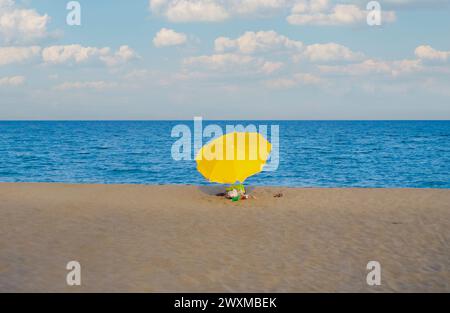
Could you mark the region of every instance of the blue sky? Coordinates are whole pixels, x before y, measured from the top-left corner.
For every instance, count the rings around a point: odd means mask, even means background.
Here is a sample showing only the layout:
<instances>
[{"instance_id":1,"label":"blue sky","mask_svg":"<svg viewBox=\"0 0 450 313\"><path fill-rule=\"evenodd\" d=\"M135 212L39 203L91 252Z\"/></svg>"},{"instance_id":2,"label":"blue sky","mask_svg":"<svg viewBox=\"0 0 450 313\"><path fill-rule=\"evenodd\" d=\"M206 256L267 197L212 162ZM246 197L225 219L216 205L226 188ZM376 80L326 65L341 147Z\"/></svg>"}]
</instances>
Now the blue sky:
<instances>
[{"instance_id":1,"label":"blue sky","mask_svg":"<svg viewBox=\"0 0 450 313\"><path fill-rule=\"evenodd\" d=\"M396 0L380 1L382 12L382 26L369 26L366 21L368 1L284 0L148 0L123 1L115 0L81 0L81 26L69 26L66 22L68 0L0 0L0 119L192 119L195 115L209 119L450 119L450 0Z\"/></svg>"}]
</instances>

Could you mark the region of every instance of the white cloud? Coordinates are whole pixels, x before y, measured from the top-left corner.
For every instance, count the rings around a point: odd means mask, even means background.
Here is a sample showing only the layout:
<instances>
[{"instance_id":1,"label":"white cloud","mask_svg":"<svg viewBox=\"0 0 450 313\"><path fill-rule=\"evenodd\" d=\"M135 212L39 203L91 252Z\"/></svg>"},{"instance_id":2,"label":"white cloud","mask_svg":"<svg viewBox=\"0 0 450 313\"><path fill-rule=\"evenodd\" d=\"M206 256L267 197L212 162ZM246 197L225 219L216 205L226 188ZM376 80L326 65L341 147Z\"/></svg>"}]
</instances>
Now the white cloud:
<instances>
[{"instance_id":1,"label":"white cloud","mask_svg":"<svg viewBox=\"0 0 450 313\"><path fill-rule=\"evenodd\" d=\"M290 55L294 61L298 62L304 60L311 62L351 61L358 61L364 59L364 54L359 52L355 52L344 46L336 43L316 44L305 46L301 41L293 40L274 31L257 31L259 32L248 31L241 36L235 39L224 37L220 37L215 40L214 48L217 55L235 55L239 54L246 55L251 55L259 53L271 52L274 55L280 56L284 54ZM277 71L282 65L282 63L265 61L258 57L257 61L262 62L259 66L261 67L259 71L265 73L269 73Z\"/></svg>"},{"instance_id":2,"label":"white cloud","mask_svg":"<svg viewBox=\"0 0 450 313\"><path fill-rule=\"evenodd\" d=\"M270 75L280 70L285 65L281 62L276 62L268 61L264 59L243 54L231 53L226 53L222 54L217 54L200 56L187 58L182 61L185 68L192 67L198 70L214 71L224 73L229 73L234 76L239 75L260 75L258 74ZM196 72L196 78L203 78L207 76L207 73Z\"/></svg>"},{"instance_id":3,"label":"white cloud","mask_svg":"<svg viewBox=\"0 0 450 313\"><path fill-rule=\"evenodd\" d=\"M317 85L323 83L323 80L319 77L315 75L308 73L297 73L288 78L281 78L265 81L265 85L269 88L274 89L286 89L294 87L300 85Z\"/></svg>"},{"instance_id":4,"label":"white cloud","mask_svg":"<svg viewBox=\"0 0 450 313\"><path fill-rule=\"evenodd\" d=\"M118 66L138 57L134 50L125 45L121 46L118 50L114 52L108 47L101 48L91 47L84 47L80 45L66 45L64 46L51 46L43 49L39 46L19 47L0 47L0 66L15 63L21 63L36 58L40 58L45 64L80 64L97 61L109 66Z\"/></svg>"},{"instance_id":5,"label":"white cloud","mask_svg":"<svg viewBox=\"0 0 450 313\"><path fill-rule=\"evenodd\" d=\"M259 31L257 32L249 31L234 39L226 37L220 37L215 40L214 49L216 54L186 58L183 63L186 66L196 66L205 69L226 72L232 71L241 75L261 75L259 74L271 75L279 71L285 67L286 56L288 60L300 61L303 60L314 63L323 62L343 61L350 62L360 61L364 59L364 54L358 52L354 52L350 49L342 45L336 43L316 44L305 46L301 41L293 40L274 31ZM311 73L309 77L306 73L296 75L278 80L271 81L267 84L278 85L317 84L322 80ZM284 70L292 73L292 69ZM291 63L293 69L297 66ZM269 56L275 57L270 60Z\"/></svg>"},{"instance_id":6,"label":"white cloud","mask_svg":"<svg viewBox=\"0 0 450 313\"><path fill-rule=\"evenodd\" d=\"M257 52L262 52L287 49L296 50L300 50L302 47L302 42L289 39L285 36L277 34L275 31L264 31L254 32L250 31L245 33L237 39L232 39L225 37L220 37L215 40L215 52L236 51L249 54Z\"/></svg>"},{"instance_id":7,"label":"white cloud","mask_svg":"<svg viewBox=\"0 0 450 313\"><path fill-rule=\"evenodd\" d=\"M0 47L0 66L9 64L25 62L26 61L39 56L41 49L39 46L32 46L30 47Z\"/></svg>"},{"instance_id":8,"label":"white cloud","mask_svg":"<svg viewBox=\"0 0 450 313\"><path fill-rule=\"evenodd\" d=\"M342 61L352 61L361 60L364 56L364 54L358 52L354 52L348 48L342 45L334 43L328 43L326 44L318 44L308 45L302 53L294 57L295 61L299 61L303 59L306 59L312 62L319 62Z\"/></svg>"},{"instance_id":9,"label":"white cloud","mask_svg":"<svg viewBox=\"0 0 450 313\"><path fill-rule=\"evenodd\" d=\"M291 12L295 14L306 13L318 13L323 11L329 8L330 5L328 0L300 0L292 7Z\"/></svg>"},{"instance_id":10,"label":"white cloud","mask_svg":"<svg viewBox=\"0 0 450 313\"><path fill-rule=\"evenodd\" d=\"M275 11L285 7L290 4L293 0L235 0L231 2L231 10L239 14L251 14L260 12L271 11Z\"/></svg>"},{"instance_id":11,"label":"white cloud","mask_svg":"<svg viewBox=\"0 0 450 313\"><path fill-rule=\"evenodd\" d=\"M111 52L111 48L107 47L100 48L94 47L86 47L76 44L71 45L67 45L53 46L43 49L42 54L43 61L48 64L63 64L67 63L72 64L79 64L96 61L99 61L109 66L114 66L122 64L137 57L137 55L134 50L125 45L121 46L116 52Z\"/></svg>"},{"instance_id":12,"label":"white cloud","mask_svg":"<svg viewBox=\"0 0 450 313\"><path fill-rule=\"evenodd\" d=\"M219 22L235 16L266 15L280 10L293 4L295 0L149 0L149 8L152 13L164 16L171 22Z\"/></svg>"},{"instance_id":13,"label":"white cloud","mask_svg":"<svg viewBox=\"0 0 450 313\"><path fill-rule=\"evenodd\" d=\"M255 61L255 58L246 55L234 54L228 53L230 54L217 54L192 57L184 59L183 64L188 66L197 65L203 66L208 69L215 70L219 70L228 69L232 66L241 66L250 64Z\"/></svg>"},{"instance_id":14,"label":"white cloud","mask_svg":"<svg viewBox=\"0 0 450 313\"><path fill-rule=\"evenodd\" d=\"M65 82L59 85L55 86L55 89L61 91L65 90L78 89L84 89L103 90L108 89L115 88L119 85L118 84L114 82L96 81L89 81L85 82Z\"/></svg>"},{"instance_id":15,"label":"white cloud","mask_svg":"<svg viewBox=\"0 0 450 313\"><path fill-rule=\"evenodd\" d=\"M268 62L264 62L261 69L263 73L270 74L271 74L281 69L284 65L282 62L274 62L266 61Z\"/></svg>"},{"instance_id":16,"label":"white cloud","mask_svg":"<svg viewBox=\"0 0 450 313\"><path fill-rule=\"evenodd\" d=\"M14 0L0 0L0 9L6 9L11 7L15 5Z\"/></svg>"},{"instance_id":17,"label":"white cloud","mask_svg":"<svg viewBox=\"0 0 450 313\"><path fill-rule=\"evenodd\" d=\"M233 17L262 17L276 13L282 13L288 9L292 10L290 14L287 18L288 22L295 25L348 25L363 22L365 22L368 12L365 8L367 2L359 1L360 7L354 3L333 4L328 0L149 0L149 7L152 13L158 15L162 15L172 22L220 22ZM393 11L384 10L382 13L382 22L385 23L395 21L396 17Z\"/></svg>"},{"instance_id":18,"label":"white cloud","mask_svg":"<svg viewBox=\"0 0 450 313\"><path fill-rule=\"evenodd\" d=\"M348 25L365 22L367 18L368 11L353 4L341 4L331 5L328 0L301 0L291 9L291 15L287 16L287 20L290 24L297 25ZM396 17L395 13L391 11L382 11L382 23L391 22L395 21Z\"/></svg>"},{"instance_id":19,"label":"white cloud","mask_svg":"<svg viewBox=\"0 0 450 313\"><path fill-rule=\"evenodd\" d=\"M149 0L149 7L151 11L158 12L160 11L162 7L164 7L167 3L169 1L165 0Z\"/></svg>"},{"instance_id":20,"label":"white cloud","mask_svg":"<svg viewBox=\"0 0 450 313\"><path fill-rule=\"evenodd\" d=\"M229 14L223 6L218 1L210 0L150 0L150 8L152 12L166 16L169 21L174 22L192 22L196 21L203 22L213 22L222 21L228 18Z\"/></svg>"},{"instance_id":21,"label":"white cloud","mask_svg":"<svg viewBox=\"0 0 450 313\"><path fill-rule=\"evenodd\" d=\"M25 80L25 77L23 76L12 76L10 77L0 77L0 86L7 86L15 87L24 84Z\"/></svg>"},{"instance_id":22,"label":"white cloud","mask_svg":"<svg viewBox=\"0 0 450 313\"><path fill-rule=\"evenodd\" d=\"M415 50L415 55L420 59L424 60L441 61L447 61L450 57L450 51L440 51L435 49L428 45L420 45L422 46L418 46Z\"/></svg>"},{"instance_id":23,"label":"white cloud","mask_svg":"<svg viewBox=\"0 0 450 313\"><path fill-rule=\"evenodd\" d=\"M118 48L120 49L115 52L115 53L111 55L101 56L100 59L103 62L108 66L116 66L124 64L134 59L135 59L139 58L137 54L133 49L126 45L123 45Z\"/></svg>"},{"instance_id":24,"label":"white cloud","mask_svg":"<svg viewBox=\"0 0 450 313\"><path fill-rule=\"evenodd\" d=\"M13 0L0 0L0 39L7 43L26 43L35 41L44 38L48 35L47 30L47 26L51 18L47 14L41 15L33 9L18 9Z\"/></svg>"},{"instance_id":25,"label":"white cloud","mask_svg":"<svg viewBox=\"0 0 450 313\"><path fill-rule=\"evenodd\" d=\"M323 65L319 66L319 70L324 73L334 73L350 75L386 74L385 75L397 76L401 74L405 74L410 73L419 72L423 70L422 64L420 60L409 60L387 61L383 61L370 59L363 62L354 64L346 65L335 65L331 66L327 65Z\"/></svg>"},{"instance_id":26,"label":"white cloud","mask_svg":"<svg viewBox=\"0 0 450 313\"><path fill-rule=\"evenodd\" d=\"M220 37L215 40L215 52L220 53L228 52L237 53L250 54L266 52L284 52L291 53L295 61L306 60L313 62L346 61L355 61L360 60L365 56L361 53L355 52L344 46L336 43L317 44L309 45L305 47L301 41L293 40L285 36L279 34L274 31L261 31L257 32L249 31L235 39L224 37Z\"/></svg>"},{"instance_id":27,"label":"white cloud","mask_svg":"<svg viewBox=\"0 0 450 313\"><path fill-rule=\"evenodd\" d=\"M176 32L173 30L165 28L162 28L156 35L154 39L153 40L154 45L157 47L162 47L180 45L184 44L187 40L187 36L185 34Z\"/></svg>"},{"instance_id":28,"label":"white cloud","mask_svg":"<svg viewBox=\"0 0 450 313\"><path fill-rule=\"evenodd\" d=\"M211 74L207 72L197 71L188 71L190 70L183 69L182 71L173 74L159 75L156 78L157 84L160 86L167 86L175 84L182 82L190 82L196 80L203 80L208 79L212 76Z\"/></svg>"},{"instance_id":29,"label":"white cloud","mask_svg":"<svg viewBox=\"0 0 450 313\"><path fill-rule=\"evenodd\" d=\"M308 73L300 73L294 75L294 79L298 82L305 84L318 84L322 82L323 80L319 77L315 75Z\"/></svg>"},{"instance_id":30,"label":"white cloud","mask_svg":"<svg viewBox=\"0 0 450 313\"><path fill-rule=\"evenodd\" d=\"M76 44L71 45L50 46L44 49L42 53L44 63L55 64L61 64L71 62L77 63L81 63L86 62L94 58L98 58L102 56L107 56L110 52L110 48L83 47L83 46Z\"/></svg>"},{"instance_id":31,"label":"white cloud","mask_svg":"<svg viewBox=\"0 0 450 313\"><path fill-rule=\"evenodd\" d=\"M269 80L264 83L266 87L273 89L287 89L295 86L296 84L295 80L288 78L281 78L277 79Z\"/></svg>"},{"instance_id":32,"label":"white cloud","mask_svg":"<svg viewBox=\"0 0 450 313\"><path fill-rule=\"evenodd\" d=\"M127 80L142 80L154 73L146 69L135 69L125 74L124 78Z\"/></svg>"}]
</instances>

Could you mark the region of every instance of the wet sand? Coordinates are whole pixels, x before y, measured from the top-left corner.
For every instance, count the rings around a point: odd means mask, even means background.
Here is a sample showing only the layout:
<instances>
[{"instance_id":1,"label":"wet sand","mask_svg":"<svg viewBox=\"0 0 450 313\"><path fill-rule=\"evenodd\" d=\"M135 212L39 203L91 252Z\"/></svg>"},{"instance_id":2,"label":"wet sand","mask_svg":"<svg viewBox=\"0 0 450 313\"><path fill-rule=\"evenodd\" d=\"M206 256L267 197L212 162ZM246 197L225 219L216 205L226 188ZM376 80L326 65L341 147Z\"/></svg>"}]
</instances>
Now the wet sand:
<instances>
[{"instance_id":1,"label":"wet sand","mask_svg":"<svg viewBox=\"0 0 450 313\"><path fill-rule=\"evenodd\" d=\"M255 198L234 203L213 195L217 190L204 187L188 186L93 185L35 184L17 184L1 183L0 188L0 292L76 292L131 291L144 292L348 292L409 292L450 292L450 190L420 189L341 189L255 188L251 193ZM80 261L82 286L69 287L66 283L66 264L72 260ZM371 259L381 263L381 286L369 287L366 282L366 265ZM272 196L279 192L284 193L280 199Z\"/></svg>"}]
</instances>

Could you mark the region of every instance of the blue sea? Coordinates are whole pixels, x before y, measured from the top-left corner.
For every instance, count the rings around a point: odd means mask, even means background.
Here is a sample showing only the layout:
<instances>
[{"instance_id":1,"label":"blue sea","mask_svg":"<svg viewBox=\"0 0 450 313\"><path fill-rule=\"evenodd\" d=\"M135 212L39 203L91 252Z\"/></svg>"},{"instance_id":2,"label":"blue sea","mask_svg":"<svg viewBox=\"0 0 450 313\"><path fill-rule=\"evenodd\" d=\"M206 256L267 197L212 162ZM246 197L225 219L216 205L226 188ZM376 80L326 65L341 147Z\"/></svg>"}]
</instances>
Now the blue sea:
<instances>
[{"instance_id":1,"label":"blue sea","mask_svg":"<svg viewBox=\"0 0 450 313\"><path fill-rule=\"evenodd\" d=\"M308 187L393 187L450 188L450 121L229 121L211 122L203 121L204 126L210 123L222 125L233 124L279 125L279 168L273 172L263 172L248 179L246 183L250 185L274 185ZM174 161L171 156L171 147L176 139L171 137L171 131L174 126L181 123L194 127L191 121L4 121L0 125L0 182L48 182L126 184L209 184L196 170L195 161Z\"/></svg>"}]
</instances>

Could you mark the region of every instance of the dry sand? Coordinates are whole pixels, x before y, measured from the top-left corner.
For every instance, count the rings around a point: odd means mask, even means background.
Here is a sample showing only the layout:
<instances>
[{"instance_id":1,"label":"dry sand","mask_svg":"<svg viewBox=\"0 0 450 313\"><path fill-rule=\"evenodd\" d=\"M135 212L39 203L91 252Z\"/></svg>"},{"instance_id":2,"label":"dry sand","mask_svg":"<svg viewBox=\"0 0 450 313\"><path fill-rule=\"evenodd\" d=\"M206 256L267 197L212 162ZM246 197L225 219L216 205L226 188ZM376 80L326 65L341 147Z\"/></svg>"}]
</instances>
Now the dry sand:
<instances>
[{"instance_id":1,"label":"dry sand","mask_svg":"<svg viewBox=\"0 0 450 313\"><path fill-rule=\"evenodd\" d=\"M218 292L223 291L249 292L384 291L450 291L450 190L398 189L327 189L257 188L251 192L257 198L235 203L211 195L216 190L192 186L86 185L41 184L0 184L0 292L25 291L37 292L58 291ZM82 287L66 286L66 263L72 260L80 261L82 269ZM370 287L366 284L366 265L371 260L380 261L382 269L382 286ZM283 192L281 199L272 197L277 192Z\"/></svg>"}]
</instances>

